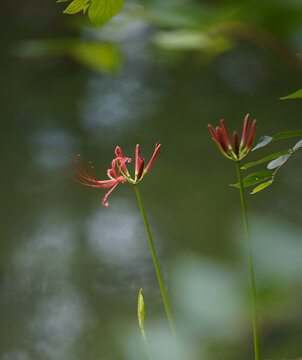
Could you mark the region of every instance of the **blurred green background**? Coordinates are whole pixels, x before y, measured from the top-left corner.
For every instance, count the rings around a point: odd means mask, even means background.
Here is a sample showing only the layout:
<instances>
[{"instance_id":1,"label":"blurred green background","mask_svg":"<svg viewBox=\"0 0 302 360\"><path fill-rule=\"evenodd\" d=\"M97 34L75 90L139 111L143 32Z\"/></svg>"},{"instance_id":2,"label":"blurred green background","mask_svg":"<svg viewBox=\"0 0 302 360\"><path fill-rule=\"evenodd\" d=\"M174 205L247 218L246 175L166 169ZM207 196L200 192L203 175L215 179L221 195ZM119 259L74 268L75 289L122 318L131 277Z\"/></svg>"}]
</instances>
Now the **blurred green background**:
<instances>
[{"instance_id":1,"label":"blurred green background","mask_svg":"<svg viewBox=\"0 0 302 360\"><path fill-rule=\"evenodd\" d=\"M146 358L136 318L137 293L141 286L144 290L146 309L146 332L155 359L218 360L253 359L253 347L248 278L238 191L227 185L235 182L235 165L221 156L208 135L207 123L216 125L223 115L230 129L241 130L243 118L247 112L258 121L257 135L272 135L280 131L301 128L301 100L282 101L278 98L301 88L302 61L299 55L302 48L302 6L299 0L251 1L201 1L179 0L126 2L123 11L100 31L84 16L63 15L64 4L56 4L54 0L29 0L25 2L6 2L2 4L1 59L1 152L2 164L1 185L0 320L0 360L133 360ZM296 359L302 356L302 215L301 194L302 158L298 153L281 172L275 184L257 195L247 195L258 289L262 345L265 359ZM97 176L104 180L116 145L121 146L127 156L133 156L136 143L140 143L145 159L151 156L156 141L162 143L162 150L152 170L144 179L140 187L150 222L181 344L176 350L169 333L151 256L133 188L128 184L118 186L109 199L110 208L100 205L105 191L87 188L73 182L63 173L62 163L70 169L70 157L80 153L85 163L93 159ZM248 156L248 160L257 159L271 151L287 150L295 140L278 142Z\"/></svg>"}]
</instances>

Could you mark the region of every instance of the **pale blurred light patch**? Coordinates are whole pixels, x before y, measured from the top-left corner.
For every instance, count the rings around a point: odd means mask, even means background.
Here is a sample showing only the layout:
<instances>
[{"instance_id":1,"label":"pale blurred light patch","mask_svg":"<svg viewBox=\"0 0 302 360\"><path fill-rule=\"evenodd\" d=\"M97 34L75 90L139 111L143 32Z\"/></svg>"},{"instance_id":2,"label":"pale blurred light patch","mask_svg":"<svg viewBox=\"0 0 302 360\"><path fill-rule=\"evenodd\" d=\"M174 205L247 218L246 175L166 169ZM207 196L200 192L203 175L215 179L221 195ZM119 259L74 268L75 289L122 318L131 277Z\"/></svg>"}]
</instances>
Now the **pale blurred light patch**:
<instances>
[{"instance_id":1,"label":"pale blurred light patch","mask_svg":"<svg viewBox=\"0 0 302 360\"><path fill-rule=\"evenodd\" d=\"M74 138L72 138L70 134L59 128L55 128L47 129L39 129L32 134L29 138L29 142L32 146L32 155L31 157L36 164L43 167L48 168L54 168L62 165L62 161L66 158L66 153L72 154L76 142Z\"/></svg>"},{"instance_id":2,"label":"pale blurred light patch","mask_svg":"<svg viewBox=\"0 0 302 360\"><path fill-rule=\"evenodd\" d=\"M131 204L115 197L114 199L108 199L111 204L109 208L102 207L97 211L87 220L86 231L87 240L94 252L98 253L103 261L117 266L123 268L126 272L128 266L135 266L136 263L143 264L146 262L150 264L150 251L148 245L148 240L145 231L141 215L138 209L134 210ZM156 228L152 228L152 233L158 237Z\"/></svg>"},{"instance_id":3,"label":"pale blurred light patch","mask_svg":"<svg viewBox=\"0 0 302 360\"><path fill-rule=\"evenodd\" d=\"M255 56L252 52L248 52L243 50L239 50L236 48L222 56L218 61L218 71L222 79L226 82L230 89L241 92L250 94L254 94L262 88L268 78L268 74L258 57Z\"/></svg>"},{"instance_id":4,"label":"pale blurred light patch","mask_svg":"<svg viewBox=\"0 0 302 360\"><path fill-rule=\"evenodd\" d=\"M45 298L40 302L33 320L30 325L30 329L33 337L34 347L38 354L43 358L60 360L67 359L81 359L76 353L76 342L81 340L81 333L87 317L87 308L78 293L71 289L67 289L64 293L56 296Z\"/></svg>"},{"instance_id":5,"label":"pale blurred light patch","mask_svg":"<svg viewBox=\"0 0 302 360\"><path fill-rule=\"evenodd\" d=\"M187 359L185 360L193 359L194 349L192 346L185 345L180 337L176 343L168 324L165 316L160 319L152 317L147 315L145 329L147 340L153 359L160 360L170 360ZM116 332L115 336L119 339L123 339L122 346L122 351L126 359L130 360L135 359L147 359L146 349L142 337L138 324L139 323L131 322L133 323L126 326L121 330Z\"/></svg>"},{"instance_id":6,"label":"pale blurred light patch","mask_svg":"<svg viewBox=\"0 0 302 360\"><path fill-rule=\"evenodd\" d=\"M189 336L196 340L197 336L199 340L218 339L236 339L245 329L245 302L242 293L239 280L238 275L235 271L218 263L212 262L208 259L200 258L192 254L177 260L174 265L172 273L172 294L178 314L178 323L180 324L185 336Z\"/></svg>"},{"instance_id":7,"label":"pale blurred light patch","mask_svg":"<svg viewBox=\"0 0 302 360\"><path fill-rule=\"evenodd\" d=\"M112 198L109 208L99 207L87 220L85 233L88 247L98 263L96 267L96 281L95 285L98 292L104 294L118 294L114 301L119 301L119 295L125 298L137 292L142 285L144 289L149 292L153 302L156 304L161 303L160 291L157 284L156 274L148 241L141 214L137 208L127 201L116 197ZM167 276L165 262L162 258L163 253L162 238L151 216L148 217L156 249L164 280Z\"/></svg>"},{"instance_id":8,"label":"pale blurred light patch","mask_svg":"<svg viewBox=\"0 0 302 360\"><path fill-rule=\"evenodd\" d=\"M8 351L3 354L0 359L3 360L30 360L31 358L27 353L27 352L20 349L15 349Z\"/></svg>"},{"instance_id":9,"label":"pale blurred light patch","mask_svg":"<svg viewBox=\"0 0 302 360\"><path fill-rule=\"evenodd\" d=\"M302 249L302 233L301 229L292 224L287 220L270 217L265 214L261 216L252 215L250 222L252 242L257 272L262 280L266 280L277 281L281 285L280 281L286 283L301 283L302 263L301 259Z\"/></svg>"},{"instance_id":10,"label":"pale blurred light patch","mask_svg":"<svg viewBox=\"0 0 302 360\"><path fill-rule=\"evenodd\" d=\"M71 263L74 256L75 245L74 240L74 230L71 223L65 222L63 224L59 216L50 211L45 213L41 213L37 221L38 225L33 235L29 237L24 237L23 241L16 249L12 257L13 271L6 273L6 280L8 288L10 288L11 296L17 296L18 293L28 296L32 296L32 293L47 294L61 290L65 288L71 280L72 272Z\"/></svg>"},{"instance_id":11,"label":"pale blurred light patch","mask_svg":"<svg viewBox=\"0 0 302 360\"><path fill-rule=\"evenodd\" d=\"M109 127L111 131L124 134L126 129L135 125L137 121L141 119L148 114L152 113L155 101L155 95L153 91L144 84L145 70L138 65L136 68L136 72L132 71L125 71L115 79L109 78L93 78L88 84L86 95L80 105L80 111L82 114L83 127L93 133L91 135L104 138L103 130Z\"/></svg>"}]
</instances>

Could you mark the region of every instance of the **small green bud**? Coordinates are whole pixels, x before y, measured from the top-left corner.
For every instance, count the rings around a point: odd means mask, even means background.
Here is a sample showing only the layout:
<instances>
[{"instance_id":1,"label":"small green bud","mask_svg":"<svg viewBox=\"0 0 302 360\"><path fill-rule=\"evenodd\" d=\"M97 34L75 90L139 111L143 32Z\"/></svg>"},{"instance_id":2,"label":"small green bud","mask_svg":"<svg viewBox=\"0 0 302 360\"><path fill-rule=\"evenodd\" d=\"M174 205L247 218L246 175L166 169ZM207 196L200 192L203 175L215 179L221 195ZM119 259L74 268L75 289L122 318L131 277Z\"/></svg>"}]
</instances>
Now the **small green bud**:
<instances>
[{"instance_id":1,"label":"small green bud","mask_svg":"<svg viewBox=\"0 0 302 360\"><path fill-rule=\"evenodd\" d=\"M138 305L137 312L139 325L142 330L144 329L145 317L145 307L143 295L143 291L141 288L138 295Z\"/></svg>"}]
</instances>

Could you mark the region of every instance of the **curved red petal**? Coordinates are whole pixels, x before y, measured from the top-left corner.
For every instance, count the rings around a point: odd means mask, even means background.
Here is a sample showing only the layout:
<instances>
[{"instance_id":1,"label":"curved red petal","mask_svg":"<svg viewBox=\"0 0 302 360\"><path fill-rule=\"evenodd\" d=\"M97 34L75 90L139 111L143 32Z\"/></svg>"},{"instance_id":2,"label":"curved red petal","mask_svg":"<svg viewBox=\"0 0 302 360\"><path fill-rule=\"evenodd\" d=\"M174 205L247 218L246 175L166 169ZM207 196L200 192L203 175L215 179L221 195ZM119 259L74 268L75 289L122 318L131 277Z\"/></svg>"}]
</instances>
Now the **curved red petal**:
<instances>
[{"instance_id":1,"label":"curved red petal","mask_svg":"<svg viewBox=\"0 0 302 360\"><path fill-rule=\"evenodd\" d=\"M112 192L118 184L117 182L105 195L103 199L102 204L106 207L108 207L109 206L109 202L107 200L108 197Z\"/></svg>"},{"instance_id":2,"label":"curved red petal","mask_svg":"<svg viewBox=\"0 0 302 360\"><path fill-rule=\"evenodd\" d=\"M148 172L154 163L158 155L161 145L162 144L156 143L154 152L149 162L144 171L145 173Z\"/></svg>"}]
</instances>

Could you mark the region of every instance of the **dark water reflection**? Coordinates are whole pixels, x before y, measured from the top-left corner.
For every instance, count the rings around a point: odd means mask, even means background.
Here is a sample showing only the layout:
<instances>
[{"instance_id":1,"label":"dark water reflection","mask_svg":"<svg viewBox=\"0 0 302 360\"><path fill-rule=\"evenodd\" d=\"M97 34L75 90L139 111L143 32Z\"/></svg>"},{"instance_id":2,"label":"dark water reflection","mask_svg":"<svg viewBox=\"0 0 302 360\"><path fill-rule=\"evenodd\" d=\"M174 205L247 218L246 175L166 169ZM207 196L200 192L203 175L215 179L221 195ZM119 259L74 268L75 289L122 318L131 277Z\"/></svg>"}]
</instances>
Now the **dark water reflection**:
<instances>
[{"instance_id":1,"label":"dark water reflection","mask_svg":"<svg viewBox=\"0 0 302 360\"><path fill-rule=\"evenodd\" d=\"M164 145L152 172L144 178L141 188L181 339L182 359L249 359L252 350L247 277L238 193L226 185L235 181L234 169L215 149L206 129L208 122L216 123L222 114L232 128L241 127L242 118L248 111L259 120L258 134L273 134L279 131L301 127L301 102L281 102L277 98L301 87L301 75L278 59L245 42L205 67L189 59L171 67L149 58L130 56L121 72L111 77L98 75L65 60L52 59L20 60L4 57L2 69L2 106L1 139L2 167L0 281L1 290L0 360L55 359L132 359L145 358L136 321L137 290L144 287L147 310L147 333L156 359L176 359L175 349L166 322L147 241L133 190L130 185L119 185L110 198L110 208L101 207L103 192L84 188L68 179L62 169L62 164L69 165L70 158L80 152L84 161L93 159L98 176L102 178L110 164L115 146L119 144L127 155L133 155L135 144L140 143L146 158L150 157L156 140ZM248 198L257 276L264 352L267 358L296 358L302 355L300 334L302 329L301 292L302 253L301 160L298 154L288 165L272 188L258 196ZM50 34L64 32L53 21L45 28L37 23L29 36L38 36L39 29ZM284 142L285 149L293 144Z\"/></svg>"}]
</instances>

